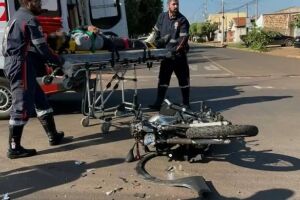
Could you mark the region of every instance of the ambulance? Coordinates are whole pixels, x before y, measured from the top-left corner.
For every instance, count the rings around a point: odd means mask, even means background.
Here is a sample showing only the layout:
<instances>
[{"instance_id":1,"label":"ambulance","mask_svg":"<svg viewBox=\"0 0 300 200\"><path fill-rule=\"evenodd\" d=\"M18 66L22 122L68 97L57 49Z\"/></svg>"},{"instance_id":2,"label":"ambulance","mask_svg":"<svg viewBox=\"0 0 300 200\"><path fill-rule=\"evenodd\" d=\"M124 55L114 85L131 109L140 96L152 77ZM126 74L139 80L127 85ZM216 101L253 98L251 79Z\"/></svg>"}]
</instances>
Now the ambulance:
<instances>
[{"instance_id":1,"label":"ambulance","mask_svg":"<svg viewBox=\"0 0 300 200\"><path fill-rule=\"evenodd\" d=\"M42 0L42 8L48 11L37 17L42 26L44 32L47 34L58 31L68 32L80 26L89 25L93 25L99 28L103 33L116 35L120 37L128 37L128 31L124 0ZM0 54L0 119L8 119L12 103L12 97L8 81L5 77L3 71L4 59L1 53ZM0 0L0 40L2 44L2 40L5 27L7 22L14 14L19 7L18 0ZM42 76L38 77L38 81L47 95L54 94L65 90L64 86L58 82L46 85L41 82ZM0 45L0 52L2 52L2 45Z\"/></svg>"}]
</instances>

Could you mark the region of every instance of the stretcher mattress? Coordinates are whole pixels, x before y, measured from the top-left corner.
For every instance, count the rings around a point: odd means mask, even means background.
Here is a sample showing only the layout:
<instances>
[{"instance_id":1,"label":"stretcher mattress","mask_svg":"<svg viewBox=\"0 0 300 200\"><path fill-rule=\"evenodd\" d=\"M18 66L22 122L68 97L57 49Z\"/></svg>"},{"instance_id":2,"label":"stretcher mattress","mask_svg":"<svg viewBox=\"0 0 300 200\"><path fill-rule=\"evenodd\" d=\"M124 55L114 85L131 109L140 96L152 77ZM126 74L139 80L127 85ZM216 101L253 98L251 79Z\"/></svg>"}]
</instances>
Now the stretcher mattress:
<instances>
[{"instance_id":1,"label":"stretcher mattress","mask_svg":"<svg viewBox=\"0 0 300 200\"><path fill-rule=\"evenodd\" d=\"M159 59L165 57L169 57L170 52L166 49L148 49L144 50L142 49L140 50L133 50L119 51L117 54L116 52L102 51L94 53L87 53L71 54L67 54L61 55L68 64L73 64L75 65L81 63L99 63L104 62L102 63L114 61L115 62L137 61L141 60L143 61Z\"/></svg>"}]
</instances>

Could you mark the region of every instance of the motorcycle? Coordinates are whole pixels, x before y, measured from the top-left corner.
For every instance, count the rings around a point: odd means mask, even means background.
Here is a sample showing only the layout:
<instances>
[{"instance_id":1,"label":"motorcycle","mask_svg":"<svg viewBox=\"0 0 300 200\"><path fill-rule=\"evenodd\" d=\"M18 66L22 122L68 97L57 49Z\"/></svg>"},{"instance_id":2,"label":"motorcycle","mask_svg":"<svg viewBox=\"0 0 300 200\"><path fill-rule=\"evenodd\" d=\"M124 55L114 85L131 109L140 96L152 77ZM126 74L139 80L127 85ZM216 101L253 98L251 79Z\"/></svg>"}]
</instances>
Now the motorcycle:
<instances>
[{"instance_id":1,"label":"motorcycle","mask_svg":"<svg viewBox=\"0 0 300 200\"><path fill-rule=\"evenodd\" d=\"M166 155L171 159L175 159L179 152L181 152L183 159L192 162L203 161L205 153L209 150L211 145L220 144L230 144L233 139L256 136L258 133L258 128L253 125L236 125L229 121L224 119L222 115L213 111L203 103L201 104L199 112L195 112L182 106L173 103L166 99L165 100L159 113L147 119L144 115L140 106L136 111L135 116L131 124L131 134L135 140L133 147L130 150L126 158L126 162L131 162L142 158L139 145L143 146L145 153L155 152L158 155ZM136 156L134 156L134 148L136 148Z\"/></svg>"}]
</instances>

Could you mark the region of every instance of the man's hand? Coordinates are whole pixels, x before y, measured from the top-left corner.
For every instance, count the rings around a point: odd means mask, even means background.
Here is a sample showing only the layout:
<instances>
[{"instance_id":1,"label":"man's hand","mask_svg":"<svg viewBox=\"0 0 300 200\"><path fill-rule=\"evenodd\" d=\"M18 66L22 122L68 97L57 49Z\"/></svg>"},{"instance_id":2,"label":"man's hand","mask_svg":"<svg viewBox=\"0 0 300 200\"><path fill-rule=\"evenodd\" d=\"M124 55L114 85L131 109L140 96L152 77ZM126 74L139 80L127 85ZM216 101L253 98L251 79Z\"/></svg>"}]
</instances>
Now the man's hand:
<instances>
[{"instance_id":1,"label":"man's hand","mask_svg":"<svg viewBox=\"0 0 300 200\"><path fill-rule=\"evenodd\" d=\"M94 33L95 34L100 33L100 29L92 25L88 26L88 31Z\"/></svg>"}]
</instances>

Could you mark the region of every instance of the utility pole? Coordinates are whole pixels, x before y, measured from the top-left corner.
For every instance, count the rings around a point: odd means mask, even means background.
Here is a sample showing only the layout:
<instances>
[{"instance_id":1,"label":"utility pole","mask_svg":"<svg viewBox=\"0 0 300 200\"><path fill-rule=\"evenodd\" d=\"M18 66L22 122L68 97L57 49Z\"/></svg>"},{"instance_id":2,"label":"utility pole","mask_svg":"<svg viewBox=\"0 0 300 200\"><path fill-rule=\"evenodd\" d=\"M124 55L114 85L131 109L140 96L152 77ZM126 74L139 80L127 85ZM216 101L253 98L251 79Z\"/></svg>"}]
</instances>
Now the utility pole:
<instances>
[{"instance_id":1,"label":"utility pole","mask_svg":"<svg viewBox=\"0 0 300 200\"><path fill-rule=\"evenodd\" d=\"M225 19L224 12L224 0L222 0L222 37L221 44L223 47L224 43L225 36L224 31L224 23Z\"/></svg>"},{"instance_id":2,"label":"utility pole","mask_svg":"<svg viewBox=\"0 0 300 200\"><path fill-rule=\"evenodd\" d=\"M205 1L204 5L205 3L204 8L204 17L206 21L208 17L208 2L209 1L205 0Z\"/></svg>"},{"instance_id":3,"label":"utility pole","mask_svg":"<svg viewBox=\"0 0 300 200\"><path fill-rule=\"evenodd\" d=\"M256 0L256 20L257 20L259 16L258 15L258 0Z\"/></svg>"}]
</instances>

